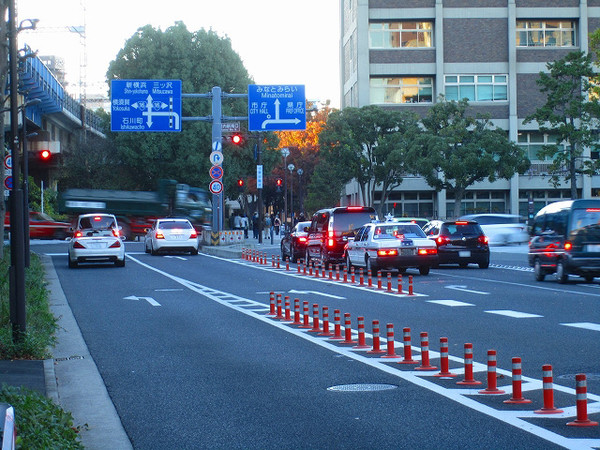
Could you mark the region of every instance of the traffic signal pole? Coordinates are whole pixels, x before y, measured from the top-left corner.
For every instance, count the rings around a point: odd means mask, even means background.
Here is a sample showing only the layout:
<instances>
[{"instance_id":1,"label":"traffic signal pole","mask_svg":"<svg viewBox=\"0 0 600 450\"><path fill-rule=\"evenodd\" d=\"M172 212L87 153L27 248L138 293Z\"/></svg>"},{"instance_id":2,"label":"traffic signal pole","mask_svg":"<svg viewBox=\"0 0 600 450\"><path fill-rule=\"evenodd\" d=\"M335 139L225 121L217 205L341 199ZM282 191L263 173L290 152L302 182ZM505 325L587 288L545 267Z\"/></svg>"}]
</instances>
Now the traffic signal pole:
<instances>
[{"instance_id":1,"label":"traffic signal pole","mask_svg":"<svg viewBox=\"0 0 600 450\"><path fill-rule=\"evenodd\" d=\"M212 134L213 150L215 143L222 144L222 118L221 91L221 87L212 87ZM223 230L224 210L223 190L221 192L212 196L212 227L214 232L219 232Z\"/></svg>"}]
</instances>

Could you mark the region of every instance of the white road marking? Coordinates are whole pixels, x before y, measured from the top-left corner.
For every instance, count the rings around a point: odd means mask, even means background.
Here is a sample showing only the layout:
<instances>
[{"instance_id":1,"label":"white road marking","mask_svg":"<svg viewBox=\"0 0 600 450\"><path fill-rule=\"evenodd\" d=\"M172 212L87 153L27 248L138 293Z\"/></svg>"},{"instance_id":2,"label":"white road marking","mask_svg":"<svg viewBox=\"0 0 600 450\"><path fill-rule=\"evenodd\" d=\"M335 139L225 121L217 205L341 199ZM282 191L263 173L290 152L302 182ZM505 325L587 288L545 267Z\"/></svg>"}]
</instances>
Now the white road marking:
<instances>
[{"instance_id":1,"label":"white road marking","mask_svg":"<svg viewBox=\"0 0 600 450\"><path fill-rule=\"evenodd\" d=\"M142 300L146 300L150 305L155 306L160 306L162 305L153 299L154 298L148 297L138 296L130 295L132 296L124 297L124 299L129 300L133 300L137 301Z\"/></svg>"},{"instance_id":2,"label":"white road marking","mask_svg":"<svg viewBox=\"0 0 600 450\"><path fill-rule=\"evenodd\" d=\"M347 297L338 296L321 292L315 291L305 290L307 291L301 290L291 290L287 293L294 294L310 294L319 295L331 298L344 300Z\"/></svg>"},{"instance_id":3,"label":"white road marking","mask_svg":"<svg viewBox=\"0 0 600 450\"><path fill-rule=\"evenodd\" d=\"M458 306L476 306L473 304L459 301L451 300L430 300L426 302L438 304L440 304L440 305L453 307Z\"/></svg>"},{"instance_id":4,"label":"white road marking","mask_svg":"<svg viewBox=\"0 0 600 450\"><path fill-rule=\"evenodd\" d=\"M515 318L539 318L544 316L534 314L521 312L517 311L509 310L488 310L483 312L495 314L502 315Z\"/></svg>"},{"instance_id":5,"label":"white road marking","mask_svg":"<svg viewBox=\"0 0 600 450\"><path fill-rule=\"evenodd\" d=\"M593 323L587 322L584 322L580 323L561 323L561 325L579 328L587 329L596 331L600 331L600 324Z\"/></svg>"},{"instance_id":6,"label":"white road marking","mask_svg":"<svg viewBox=\"0 0 600 450\"><path fill-rule=\"evenodd\" d=\"M155 292L175 292L182 291L184 290L180 288L172 289L164 288L166 289L155 289Z\"/></svg>"},{"instance_id":7,"label":"white road marking","mask_svg":"<svg viewBox=\"0 0 600 450\"><path fill-rule=\"evenodd\" d=\"M365 357L363 353L349 348L337 346L335 343L311 334L302 329L291 327L284 322L276 321L249 308L244 308L229 301L245 299L249 302L255 301L217 290L170 274L153 267L134 258L130 258L135 262L170 279L199 294L220 304L306 340L331 351L370 366L441 395L460 404L558 445L568 448L581 448L592 449L600 446L600 439L570 439L524 420L533 416L530 411L523 411L499 410L478 401L473 396L469 389L447 388L429 380L422 373L414 371L404 371L389 364L389 359ZM542 387L542 381L528 377L522 376L523 385L530 387L536 386L539 391ZM562 392L575 396L575 389L554 384L554 390ZM561 417L574 416L575 412L574 408L565 409ZM600 401L600 396L588 392L588 401ZM511 371L498 368L497 373L507 376L511 376ZM480 372L485 365L474 362L474 370ZM430 350L430 359L439 358L439 353ZM455 357L450 355L448 360L462 362L463 358ZM264 303L254 302L263 307ZM413 346L413 351L420 351ZM395 346L400 345L396 341Z\"/></svg>"},{"instance_id":8,"label":"white road marking","mask_svg":"<svg viewBox=\"0 0 600 450\"><path fill-rule=\"evenodd\" d=\"M484 295L488 295L491 293L487 292L474 290L467 289L466 285L447 285L449 286L444 286L445 288L450 289L466 292Z\"/></svg>"}]
</instances>

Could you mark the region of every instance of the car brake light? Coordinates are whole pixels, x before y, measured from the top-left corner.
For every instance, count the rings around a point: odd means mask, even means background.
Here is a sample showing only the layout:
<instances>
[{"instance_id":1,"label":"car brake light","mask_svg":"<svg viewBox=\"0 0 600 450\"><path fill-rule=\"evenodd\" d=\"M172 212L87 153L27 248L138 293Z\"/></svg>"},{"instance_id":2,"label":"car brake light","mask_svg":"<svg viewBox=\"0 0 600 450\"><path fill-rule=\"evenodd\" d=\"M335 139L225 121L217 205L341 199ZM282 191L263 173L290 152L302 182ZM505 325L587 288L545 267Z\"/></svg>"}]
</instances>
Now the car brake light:
<instances>
[{"instance_id":1,"label":"car brake light","mask_svg":"<svg viewBox=\"0 0 600 450\"><path fill-rule=\"evenodd\" d=\"M74 248L85 248L79 241L75 241L75 243L73 245Z\"/></svg>"},{"instance_id":2,"label":"car brake light","mask_svg":"<svg viewBox=\"0 0 600 450\"><path fill-rule=\"evenodd\" d=\"M307 242L307 238L305 237L298 237L298 241L301 242Z\"/></svg>"},{"instance_id":3,"label":"car brake light","mask_svg":"<svg viewBox=\"0 0 600 450\"><path fill-rule=\"evenodd\" d=\"M334 238L334 231L331 229L329 229L328 232L328 236L327 245L328 247L332 247L335 245Z\"/></svg>"},{"instance_id":4,"label":"car brake light","mask_svg":"<svg viewBox=\"0 0 600 450\"><path fill-rule=\"evenodd\" d=\"M572 243L569 241L565 241L564 245L564 249L568 251L570 251L572 248Z\"/></svg>"},{"instance_id":5,"label":"car brake light","mask_svg":"<svg viewBox=\"0 0 600 450\"><path fill-rule=\"evenodd\" d=\"M119 230L115 229L113 229L112 232L114 236L118 238L120 234Z\"/></svg>"},{"instance_id":6,"label":"car brake light","mask_svg":"<svg viewBox=\"0 0 600 450\"><path fill-rule=\"evenodd\" d=\"M76 238L84 236L82 235L84 234L80 231L76 231L74 234L75 239Z\"/></svg>"},{"instance_id":7,"label":"car brake light","mask_svg":"<svg viewBox=\"0 0 600 450\"><path fill-rule=\"evenodd\" d=\"M119 248L121 246L121 242L122 241L118 240L113 243L113 244L108 247L111 248Z\"/></svg>"},{"instance_id":8,"label":"car brake light","mask_svg":"<svg viewBox=\"0 0 600 450\"><path fill-rule=\"evenodd\" d=\"M466 221L456 221L455 224L458 225L465 225L469 223Z\"/></svg>"},{"instance_id":9,"label":"car brake light","mask_svg":"<svg viewBox=\"0 0 600 450\"><path fill-rule=\"evenodd\" d=\"M418 254L421 255L426 255L437 254L437 248L422 248L418 250Z\"/></svg>"},{"instance_id":10,"label":"car brake light","mask_svg":"<svg viewBox=\"0 0 600 450\"><path fill-rule=\"evenodd\" d=\"M587 207L586 212L600 212L600 209L598 208L588 208Z\"/></svg>"},{"instance_id":11,"label":"car brake light","mask_svg":"<svg viewBox=\"0 0 600 450\"><path fill-rule=\"evenodd\" d=\"M92 219L95 221L100 221L102 218L100 216L96 216Z\"/></svg>"},{"instance_id":12,"label":"car brake light","mask_svg":"<svg viewBox=\"0 0 600 450\"><path fill-rule=\"evenodd\" d=\"M444 235L440 235L436 240L436 242L438 245L442 245L446 244L450 242L450 238L449 237Z\"/></svg>"},{"instance_id":13,"label":"car brake light","mask_svg":"<svg viewBox=\"0 0 600 450\"><path fill-rule=\"evenodd\" d=\"M190 237L191 238L193 238L191 239L197 238L197 233L195 229L193 230L192 231Z\"/></svg>"},{"instance_id":14,"label":"car brake light","mask_svg":"<svg viewBox=\"0 0 600 450\"><path fill-rule=\"evenodd\" d=\"M480 235L478 238L478 241L482 244L488 244L488 237L484 235Z\"/></svg>"},{"instance_id":15,"label":"car brake light","mask_svg":"<svg viewBox=\"0 0 600 450\"><path fill-rule=\"evenodd\" d=\"M398 255L398 251L395 249L382 249L377 251L377 255L380 256L396 256Z\"/></svg>"},{"instance_id":16,"label":"car brake light","mask_svg":"<svg viewBox=\"0 0 600 450\"><path fill-rule=\"evenodd\" d=\"M155 234L155 238L158 239L164 239L164 235L161 233L157 231Z\"/></svg>"},{"instance_id":17,"label":"car brake light","mask_svg":"<svg viewBox=\"0 0 600 450\"><path fill-rule=\"evenodd\" d=\"M365 209L361 206L348 206L347 209L350 210L362 210Z\"/></svg>"}]
</instances>

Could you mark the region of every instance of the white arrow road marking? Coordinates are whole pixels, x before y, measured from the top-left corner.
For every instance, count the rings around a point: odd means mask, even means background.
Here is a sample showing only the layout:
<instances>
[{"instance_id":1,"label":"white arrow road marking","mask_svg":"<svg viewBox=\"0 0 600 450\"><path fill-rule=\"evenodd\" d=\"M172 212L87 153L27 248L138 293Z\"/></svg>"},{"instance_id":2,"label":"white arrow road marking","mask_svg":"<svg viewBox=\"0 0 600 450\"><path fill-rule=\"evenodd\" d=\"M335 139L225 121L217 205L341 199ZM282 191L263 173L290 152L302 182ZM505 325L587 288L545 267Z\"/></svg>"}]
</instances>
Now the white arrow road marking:
<instances>
[{"instance_id":1,"label":"white arrow road marking","mask_svg":"<svg viewBox=\"0 0 600 450\"><path fill-rule=\"evenodd\" d=\"M489 295L489 292L478 291L474 290L467 289L465 285L449 285L444 287L446 287L446 288L460 291L478 294L485 295Z\"/></svg>"},{"instance_id":2,"label":"white arrow road marking","mask_svg":"<svg viewBox=\"0 0 600 450\"><path fill-rule=\"evenodd\" d=\"M346 299L345 297L328 294L316 291L311 291L289 290L291 291L287 291L291 294L314 294L336 299Z\"/></svg>"},{"instance_id":3,"label":"white arrow road marking","mask_svg":"<svg viewBox=\"0 0 600 450\"><path fill-rule=\"evenodd\" d=\"M150 305L155 306L160 306L162 305L153 299L154 298L148 297L140 297L132 295L131 296L125 297L124 298L124 299L129 300L135 300L137 301L142 300L146 300Z\"/></svg>"}]
</instances>

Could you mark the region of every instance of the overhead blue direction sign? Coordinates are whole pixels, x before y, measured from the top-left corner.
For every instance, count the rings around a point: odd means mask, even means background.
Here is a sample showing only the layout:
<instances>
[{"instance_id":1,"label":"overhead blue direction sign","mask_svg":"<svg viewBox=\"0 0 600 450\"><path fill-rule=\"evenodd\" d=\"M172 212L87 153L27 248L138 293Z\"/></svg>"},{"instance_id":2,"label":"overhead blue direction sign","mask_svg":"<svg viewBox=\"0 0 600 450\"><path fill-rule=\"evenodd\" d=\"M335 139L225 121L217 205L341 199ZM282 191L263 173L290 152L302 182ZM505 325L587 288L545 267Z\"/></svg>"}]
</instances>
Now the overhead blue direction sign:
<instances>
[{"instance_id":1,"label":"overhead blue direction sign","mask_svg":"<svg viewBox=\"0 0 600 450\"><path fill-rule=\"evenodd\" d=\"M306 110L305 89L305 85L248 85L248 130L253 131L298 130L302 130L306 129Z\"/></svg>"},{"instance_id":2,"label":"overhead blue direction sign","mask_svg":"<svg viewBox=\"0 0 600 450\"><path fill-rule=\"evenodd\" d=\"M181 88L182 80L111 80L111 131L116 132L176 132L181 131L181 107L182 101Z\"/></svg>"}]
</instances>

